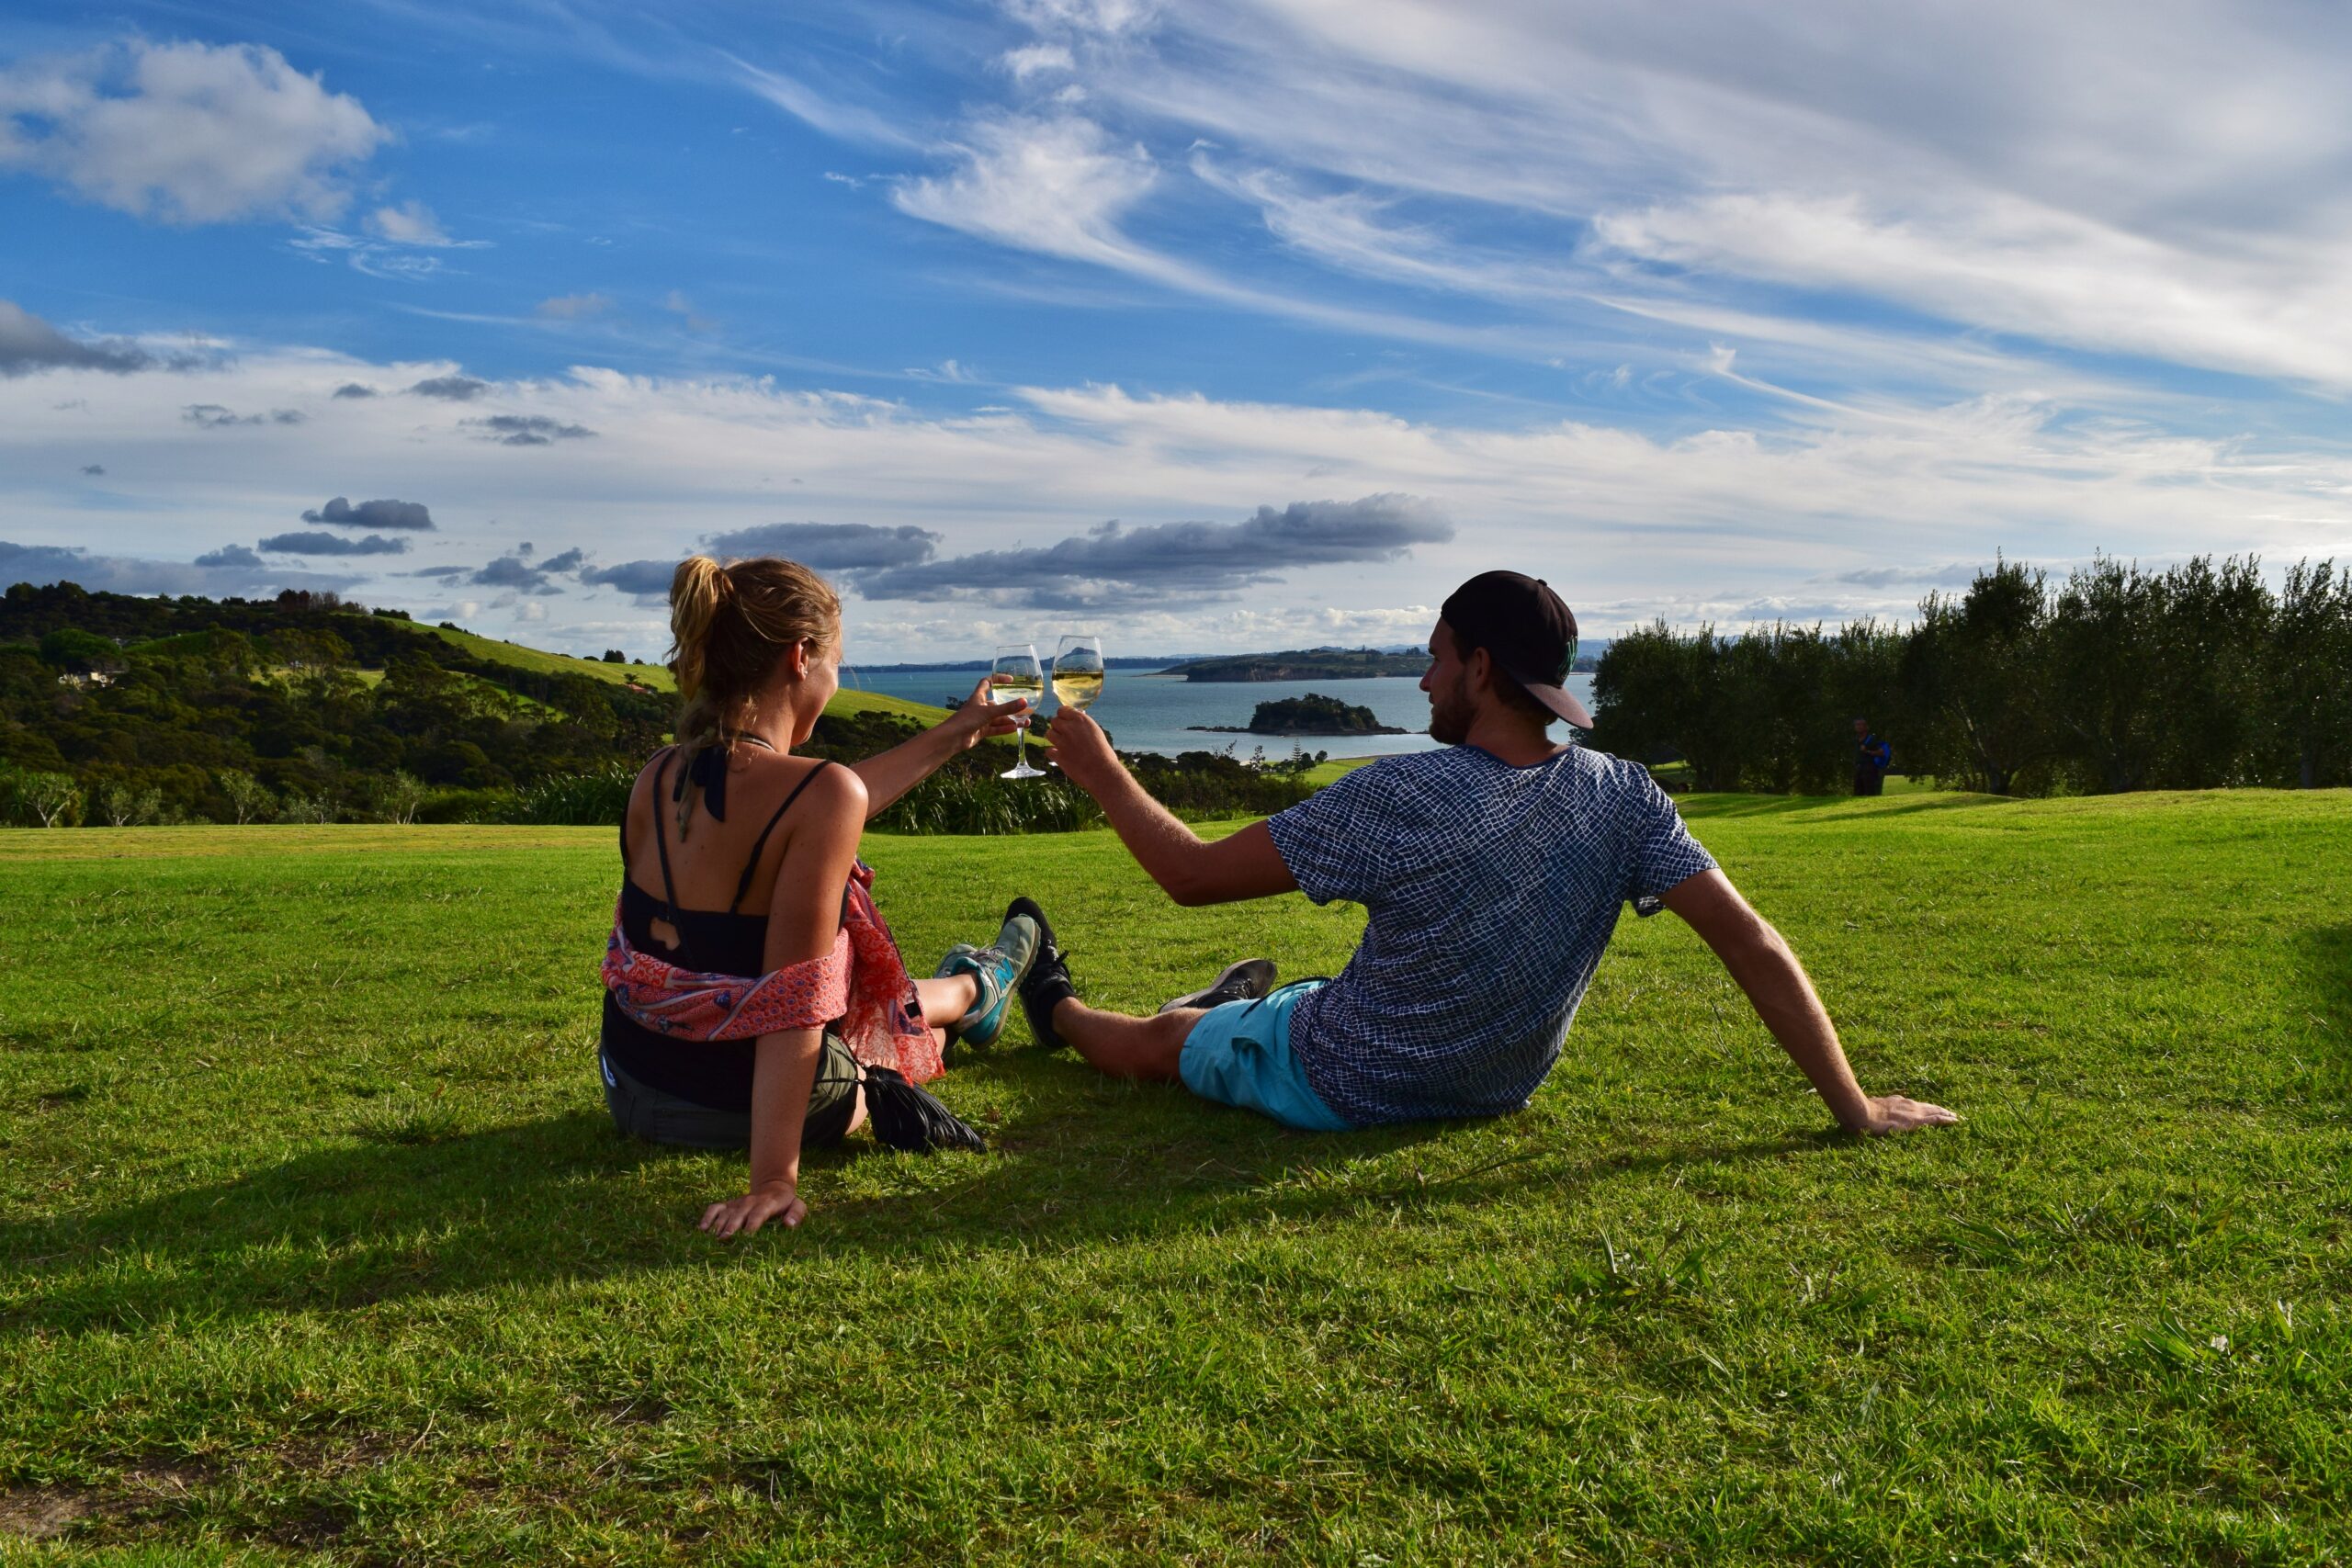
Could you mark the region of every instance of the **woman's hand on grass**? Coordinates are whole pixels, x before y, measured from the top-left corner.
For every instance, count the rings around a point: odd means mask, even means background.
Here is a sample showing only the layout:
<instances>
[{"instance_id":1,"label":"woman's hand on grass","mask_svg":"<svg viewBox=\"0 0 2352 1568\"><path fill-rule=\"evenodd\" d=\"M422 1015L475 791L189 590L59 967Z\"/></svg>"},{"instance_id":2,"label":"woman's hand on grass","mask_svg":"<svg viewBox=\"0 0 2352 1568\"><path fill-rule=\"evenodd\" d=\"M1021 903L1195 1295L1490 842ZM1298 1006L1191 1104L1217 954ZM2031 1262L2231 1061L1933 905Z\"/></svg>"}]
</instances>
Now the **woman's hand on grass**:
<instances>
[{"instance_id":1,"label":"woman's hand on grass","mask_svg":"<svg viewBox=\"0 0 2352 1568\"><path fill-rule=\"evenodd\" d=\"M1026 700L1018 698L1002 704L990 703L991 680L984 676L975 686L968 699L938 728L955 736L959 749L968 750L983 738L1008 735L1020 727L1015 716L1028 717Z\"/></svg>"},{"instance_id":2,"label":"woman's hand on grass","mask_svg":"<svg viewBox=\"0 0 2352 1568\"><path fill-rule=\"evenodd\" d=\"M722 1240L739 1234L756 1234L769 1220L779 1218L786 1227L796 1227L807 1217L807 1205L797 1197L796 1182L786 1181L763 1184L741 1197L710 1205L702 1216L698 1228Z\"/></svg>"},{"instance_id":3,"label":"woman's hand on grass","mask_svg":"<svg viewBox=\"0 0 2352 1568\"><path fill-rule=\"evenodd\" d=\"M1886 1135L1907 1132L1928 1126L1956 1124L1962 1120L1958 1114L1942 1107L1896 1095L1871 1098L1865 1101L1869 1119L1851 1130L1866 1135Z\"/></svg>"}]
</instances>

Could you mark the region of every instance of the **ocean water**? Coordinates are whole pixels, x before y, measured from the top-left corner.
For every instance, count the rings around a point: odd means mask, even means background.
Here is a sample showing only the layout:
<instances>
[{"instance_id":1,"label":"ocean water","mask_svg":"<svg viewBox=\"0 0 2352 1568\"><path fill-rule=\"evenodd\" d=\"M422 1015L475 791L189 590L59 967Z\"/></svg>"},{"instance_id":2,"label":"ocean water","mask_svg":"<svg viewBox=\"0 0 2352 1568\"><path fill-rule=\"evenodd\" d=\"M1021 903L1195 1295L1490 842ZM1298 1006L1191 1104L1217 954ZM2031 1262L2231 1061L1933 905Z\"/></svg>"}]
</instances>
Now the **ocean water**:
<instances>
[{"instance_id":1,"label":"ocean water","mask_svg":"<svg viewBox=\"0 0 2352 1568\"><path fill-rule=\"evenodd\" d=\"M1431 750L1438 744L1426 734L1429 706L1416 677L1223 683L1195 682L1140 671L1115 669L1109 673L1103 694L1089 711L1121 749L1173 754L1183 750L1232 749L1244 759L1262 744L1268 757L1286 757L1295 750L1329 751L1335 756L1379 756ZM1189 726L1247 726L1258 703L1307 694L1311 691L1371 709L1381 722L1410 732L1388 736L1284 738L1203 732ZM849 666L842 671L842 685L933 704L967 695L979 677L978 671L901 671L868 673ZM1590 704L1590 676L1571 675L1568 688ZM1554 727L1555 739L1566 739L1567 726ZM1045 712L1054 711L1049 696Z\"/></svg>"}]
</instances>

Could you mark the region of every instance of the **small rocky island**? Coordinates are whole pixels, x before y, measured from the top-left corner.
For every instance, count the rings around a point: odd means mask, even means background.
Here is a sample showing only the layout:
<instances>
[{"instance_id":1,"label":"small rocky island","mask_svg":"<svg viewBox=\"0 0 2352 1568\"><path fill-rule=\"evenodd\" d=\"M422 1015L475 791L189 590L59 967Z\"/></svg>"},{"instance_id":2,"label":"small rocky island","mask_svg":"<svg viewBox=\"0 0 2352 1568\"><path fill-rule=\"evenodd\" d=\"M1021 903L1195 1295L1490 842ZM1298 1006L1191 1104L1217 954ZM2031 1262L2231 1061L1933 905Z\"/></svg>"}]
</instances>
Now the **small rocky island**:
<instances>
[{"instance_id":1,"label":"small rocky island","mask_svg":"<svg viewBox=\"0 0 2352 1568\"><path fill-rule=\"evenodd\" d=\"M1258 704L1248 727L1191 726L1193 730L1269 736L1353 736L1405 734L1410 731L1380 724L1369 707L1349 705L1332 697L1310 693L1306 695Z\"/></svg>"}]
</instances>

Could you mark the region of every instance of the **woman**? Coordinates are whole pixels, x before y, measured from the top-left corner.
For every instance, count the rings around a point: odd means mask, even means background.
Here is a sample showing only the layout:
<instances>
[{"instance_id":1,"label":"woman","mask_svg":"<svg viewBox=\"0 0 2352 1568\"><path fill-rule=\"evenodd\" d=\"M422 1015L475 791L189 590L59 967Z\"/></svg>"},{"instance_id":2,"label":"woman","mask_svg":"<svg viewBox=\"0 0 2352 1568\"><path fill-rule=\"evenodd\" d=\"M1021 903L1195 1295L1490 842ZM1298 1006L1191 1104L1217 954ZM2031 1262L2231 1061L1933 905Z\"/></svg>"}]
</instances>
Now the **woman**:
<instances>
[{"instance_id":1,"label":"woman","mask_svg":"<svg viewBox=\"0 0 2352 1568\"><path fill-rule=\"evenodd\" d=\"M1024 703L988 704L986 681L945 722L854 767L795 755L836 690L842 647L839 599L820 576L797 563L770 558L721 563L702 556L681 562L672 582L673 670L683 702L675 744L655 754L634 785L622 829L623 887L607 955L600 1058L609 1110L622 1132L684 1147L749 1147L749 1190L707 1209L700 1228L720 1237L756 1232L772 1217L796 1226L808 1212L797 1190L800 1151L836 1143L865 1119L861 1069L890 1068L915 1084L938 1074L949 1030L976 1043L991 1043L1038 942L1038 923L1014 911L989 948L956 946L932 979L910 980L865 890L872 877L856 857L863 824L960 750L1014 728Z\"/></svg>"}]
</instances>

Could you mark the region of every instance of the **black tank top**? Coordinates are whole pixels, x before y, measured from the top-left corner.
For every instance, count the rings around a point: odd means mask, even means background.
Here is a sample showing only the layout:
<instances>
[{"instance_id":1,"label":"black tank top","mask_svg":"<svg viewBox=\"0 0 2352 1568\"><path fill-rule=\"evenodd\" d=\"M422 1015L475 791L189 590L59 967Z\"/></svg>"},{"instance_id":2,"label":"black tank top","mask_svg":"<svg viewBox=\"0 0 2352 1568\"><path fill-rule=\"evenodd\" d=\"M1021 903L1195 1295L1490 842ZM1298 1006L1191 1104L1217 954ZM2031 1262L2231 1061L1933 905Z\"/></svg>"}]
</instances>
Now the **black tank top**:
<instances>
[{"instance_id":1,"label":"black tank top","mask_svg":"<svg viewBox=\"0 0 2352 1568\"><path fill-rule=\"evenodd\" d=\"M651 792L658 846L661 852L664 897L657 898L640 889L628 875L626 813L620 836L624 873L619 918L630 944L693 970L753 978L765 972L764 951L768 917L737 912L772 832L808 784L831 762L822 760L794 787L760 833L745 863L733 901L726 911L700 911L677 908L662 823L662 786L672 757L666 752L658 767ZM634 1022L607 991L604 996L601 1040L603 1055L616 1068L646 1086L716 1111L750 1110L756 1041L695 1042L662 1036ZM673 950L652 935L655 920L666 921L678 934L681 945Z\"/></svg>"}]
</instances>

